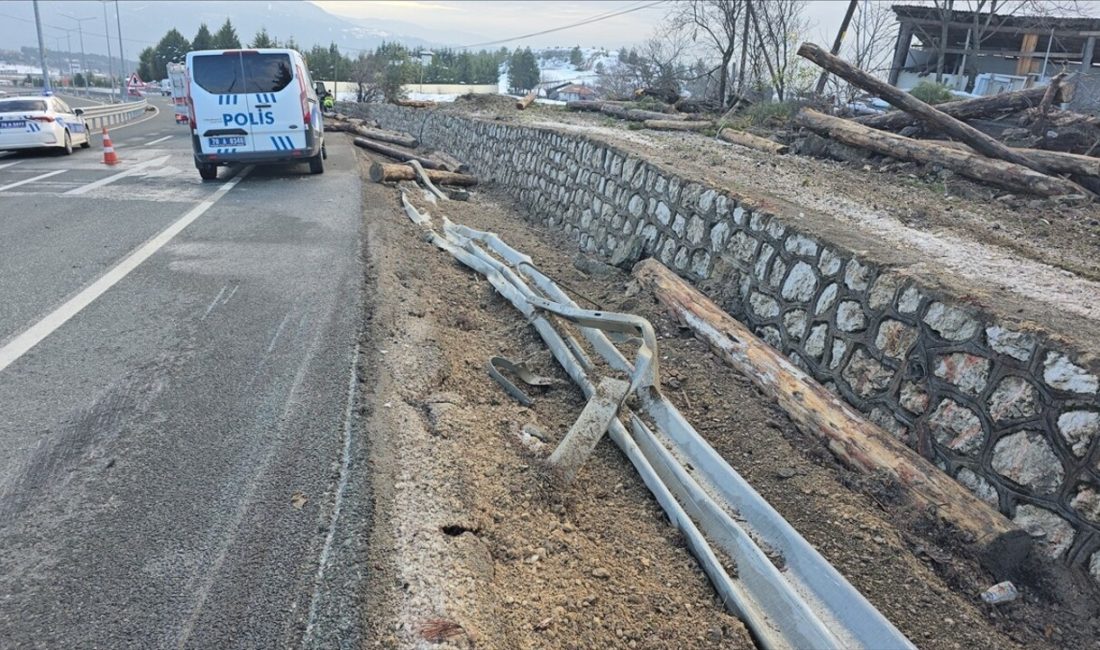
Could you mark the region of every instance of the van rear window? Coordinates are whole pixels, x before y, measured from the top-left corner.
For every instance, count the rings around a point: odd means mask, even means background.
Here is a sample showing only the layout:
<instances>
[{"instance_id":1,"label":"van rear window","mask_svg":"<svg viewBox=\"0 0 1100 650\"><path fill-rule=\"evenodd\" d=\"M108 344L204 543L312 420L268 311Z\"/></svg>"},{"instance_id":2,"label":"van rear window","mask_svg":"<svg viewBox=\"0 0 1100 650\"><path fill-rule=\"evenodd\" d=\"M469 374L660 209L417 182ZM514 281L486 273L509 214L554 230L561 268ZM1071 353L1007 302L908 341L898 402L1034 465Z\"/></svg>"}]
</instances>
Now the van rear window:
<instances>
[{"instance_id":1,"label":"van rear window","mask_svg":"<svg viewBox=\"0 0 1100 650\"><path fill-rule=\"evenodd\" d=\"M286 54L245 52L225 55L207 55L194 57L192 74L195 83L208 92L215 94L238 94L278 92L287 86L293 78L290 57Z\"/></svg>"}]
</instances>

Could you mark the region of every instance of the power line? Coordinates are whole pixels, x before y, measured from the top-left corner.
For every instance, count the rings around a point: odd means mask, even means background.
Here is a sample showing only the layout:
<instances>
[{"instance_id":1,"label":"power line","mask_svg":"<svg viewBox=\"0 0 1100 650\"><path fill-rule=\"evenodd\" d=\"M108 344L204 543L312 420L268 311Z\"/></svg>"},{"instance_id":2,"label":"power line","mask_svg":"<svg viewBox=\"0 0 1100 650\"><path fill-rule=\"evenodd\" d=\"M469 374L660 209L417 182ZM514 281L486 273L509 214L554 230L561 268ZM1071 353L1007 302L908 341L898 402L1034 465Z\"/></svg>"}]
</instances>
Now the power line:
<instances>
[{"instance_id":1,"label":"power line","mask_svg":"<svg viewBox=\"0 0 1100 650\"><path fill-rule=\"evenodd\" d=\"M545 30L504 39L468 45L459 47L458 49L467 49L501 44L532 37L543 35L593 23L648 8L665 3L668 0L656 0L658 1L646 4L612 12L597 15L575 23Z\"/></svg>"},{"instance_id":2,"label":"power line","mask_svg":"<svg viewBox=\"0 0 1100 650\"><path fill-rule=\"evenodd\" d=\"M10 18L24 22L34 24L33 20L22 17L0 12L0 17ZM138 39L128 38L124 38L121 40L139 44L153 46L157 44L154 42ZM109 38L105 34L92 31L89 31L84 34L96 37ZM69 29L45 23L42 23L44 27L63 31Z\"/></svg>"}]
</instances>

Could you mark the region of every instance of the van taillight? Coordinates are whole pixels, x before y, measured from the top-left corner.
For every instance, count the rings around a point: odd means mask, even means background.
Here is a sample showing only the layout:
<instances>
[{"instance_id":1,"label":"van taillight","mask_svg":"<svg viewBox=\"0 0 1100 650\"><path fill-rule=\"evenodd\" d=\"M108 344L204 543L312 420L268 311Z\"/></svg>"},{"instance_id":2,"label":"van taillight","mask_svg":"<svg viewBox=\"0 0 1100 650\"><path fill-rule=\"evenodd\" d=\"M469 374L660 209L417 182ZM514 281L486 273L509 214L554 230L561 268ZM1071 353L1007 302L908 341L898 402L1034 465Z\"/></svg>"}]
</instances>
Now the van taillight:
<instances>
[{"instance_id":1,"label":"van taillight","mask_svg":"<svg viewBox=\"0 0 1100 650\"><path fill-rule=\"evenodd\" d=\"M192 97L188 94L186 98L188 109L188 114L190 126L193 132L197 128L197 124L193 102Z\"/></svg>"},{"instance_id":2,"label":"van taillight","mask_svg":"<svg viewBox=\"0 0 1100 650\"><path fill-rule=\"evenodd\" d=\"M302 69L298 66L295 66L300 89L300 101L303 118L303 124L307 127L311 126L311 110L308 102L308 98Z\"/></svg>"}]
</instances>

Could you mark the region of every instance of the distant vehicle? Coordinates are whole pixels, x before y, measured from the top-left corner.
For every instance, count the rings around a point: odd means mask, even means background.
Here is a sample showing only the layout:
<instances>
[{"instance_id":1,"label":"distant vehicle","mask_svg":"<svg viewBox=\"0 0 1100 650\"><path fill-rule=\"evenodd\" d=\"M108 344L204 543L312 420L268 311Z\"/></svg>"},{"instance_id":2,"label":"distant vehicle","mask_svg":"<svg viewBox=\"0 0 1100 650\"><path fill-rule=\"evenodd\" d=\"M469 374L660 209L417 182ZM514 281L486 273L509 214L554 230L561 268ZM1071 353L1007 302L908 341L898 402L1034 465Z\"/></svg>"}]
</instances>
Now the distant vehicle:
<instances>
[{"instance_id":1,"label":"distant vehicle","mask_svg":"<svg viewBox=\"0 0 1100 650\"><path fill-rule=\"evenodd\" d=\"M195 164L203 180L215 180L218 166L233 163L285 163L308 162L311 174L323 174L325 153L322 120L318 97L301 54L293 49L270 48L249 50L207 50L189 52L186 59L187 96Z\"/></svg>"},{"instance_id":2,"label":"distant vehicle","mask_svg":"<svg viewBox=\"0 0 1100 650\"><path fill-rule=\"evenodd\" d=\"M168 94L172 96L175 114L175 119L178 124L188 124L188 119L187 88L186 69L183 64L175 63L169 63L167 66L168 77L165 81L168 85Z\"/></svg>"},{"instance_id":3,"label":"distant vehicle","mask_svg":"<svg viewBox=\"0 0 1100 650\"><path fill-rule=\"evenodd\" d=\"M159 81L162 96L172 96L172 91L171 80L167 78Z\"/></svg>"},{"instance_id":4,"label":"distant vehicle","mask_svg":"<svg viewBox=\"0 0 1100 650\"><path fill-rule=\"evenodd\" d=\"M89 148L90 140L82 108L72 109L58 97L19 96L0 99L0 150L9 150L43 148L59 148L67 155L73 153L73 144L79 144L81 148Z\"/></svg>"}]
</instances>

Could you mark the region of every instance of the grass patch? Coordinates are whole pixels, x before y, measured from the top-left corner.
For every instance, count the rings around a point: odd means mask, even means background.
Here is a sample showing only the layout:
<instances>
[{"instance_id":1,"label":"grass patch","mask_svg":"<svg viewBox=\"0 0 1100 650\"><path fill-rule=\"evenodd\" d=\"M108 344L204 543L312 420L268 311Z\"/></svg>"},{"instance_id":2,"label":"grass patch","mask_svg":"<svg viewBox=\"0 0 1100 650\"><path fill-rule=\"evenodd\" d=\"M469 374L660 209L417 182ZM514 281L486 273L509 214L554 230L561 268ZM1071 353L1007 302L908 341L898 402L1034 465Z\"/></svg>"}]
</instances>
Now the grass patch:
<instances>
[{"instance_id":1,"label":"grass patch","mask_svg":"<svg viewBox=\"0 0 1100 650\"><path fill-rule=\"evenodd\" d=\"M932 105L943 103L955 99L947 86L941 83L937 83L932 81L922 81L910 91L910 94L918 99Z\"/></svg>"}]
</instances>

